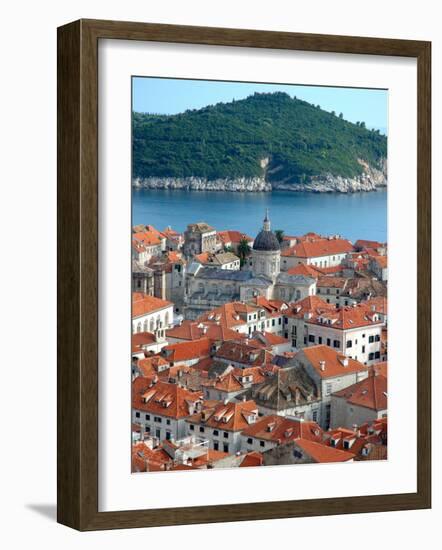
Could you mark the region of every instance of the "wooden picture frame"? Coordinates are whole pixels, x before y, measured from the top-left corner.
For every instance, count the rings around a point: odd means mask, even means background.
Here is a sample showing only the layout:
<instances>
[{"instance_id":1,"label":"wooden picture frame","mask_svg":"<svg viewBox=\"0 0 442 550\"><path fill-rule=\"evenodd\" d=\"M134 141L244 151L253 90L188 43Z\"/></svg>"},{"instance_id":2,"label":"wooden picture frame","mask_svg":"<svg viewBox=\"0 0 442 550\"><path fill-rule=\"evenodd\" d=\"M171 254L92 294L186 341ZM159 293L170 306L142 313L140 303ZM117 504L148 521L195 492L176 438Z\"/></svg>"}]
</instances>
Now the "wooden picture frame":
<instances>
[{"instance_id":1,"label":"wooden picture frame","mask_svg":"<svg viewBox=\"0 0 442 550\"><path fill-rule=\"evenodd\" d=\"M430 351L431 347L430 301L431 295L430 249L431 153L431 46L430 42L341 36L321 35L94 20L80 20L58 28L58 461L58 522L79 530L91 530L218 522L430 508L431 504L431 401ZM292 50L413 57L417 59L418 75L418 193L417 197L418 227L417 265L418 273L418 347L417 414L426 421L420 422L417 437L417 493L270 502L258 502L242 504L108 512L98 512L98 353L96 344L98 336L98 124L98 43L99 39L116 39Z\"/></svg>"}]
</instances>

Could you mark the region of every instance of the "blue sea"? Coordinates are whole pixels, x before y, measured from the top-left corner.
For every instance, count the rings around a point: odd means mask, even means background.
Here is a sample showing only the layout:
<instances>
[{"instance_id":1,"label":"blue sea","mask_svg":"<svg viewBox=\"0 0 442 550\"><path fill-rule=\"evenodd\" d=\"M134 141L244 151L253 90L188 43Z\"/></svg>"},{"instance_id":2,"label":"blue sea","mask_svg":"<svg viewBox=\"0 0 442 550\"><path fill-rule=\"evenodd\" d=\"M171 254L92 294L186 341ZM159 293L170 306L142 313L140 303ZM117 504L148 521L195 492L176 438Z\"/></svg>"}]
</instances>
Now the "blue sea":
<instances>
[{"instance_id":1,"label":"blue sea","mask_svg":"<svg viewBox=\"0 0 442 550\"><path fill-rule=\"evenodd\" d=\"M159 190L133 190L132 210L133 224L150 224L162 230L169 225L182 233L188 224L204 220L218 230L236 229L254 237L261 228L266 208L269 209L273 229L283 229L286 235L299 235L310 231L322 234L339 234L353 241L360 239L387 241L387 191L346 194L336 193L296 193L277 191L266 193L208 192L202 191Z\"/></svg>"}]
</instances>

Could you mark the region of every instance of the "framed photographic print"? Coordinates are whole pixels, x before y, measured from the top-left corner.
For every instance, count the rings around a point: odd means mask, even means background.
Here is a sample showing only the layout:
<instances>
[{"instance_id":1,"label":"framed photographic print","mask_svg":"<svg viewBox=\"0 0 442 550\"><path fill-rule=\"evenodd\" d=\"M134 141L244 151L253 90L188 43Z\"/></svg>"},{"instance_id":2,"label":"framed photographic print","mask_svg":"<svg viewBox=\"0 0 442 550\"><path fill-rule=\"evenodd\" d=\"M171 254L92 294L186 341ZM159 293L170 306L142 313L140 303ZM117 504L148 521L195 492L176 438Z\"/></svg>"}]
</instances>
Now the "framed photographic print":
<instances>
[{"instance_id":1,"label":"framed photographic print","mask_svg":"<svg viewBox=\"0 0 442 550\"><path fill-rule=\"evenodd\" d=\"M79 20L58 30L58 521L79 530L91 530L427 508L431 505L430 440L431 417L430 336L430 42L88 20Z\"/></svg>"}]
</instances>

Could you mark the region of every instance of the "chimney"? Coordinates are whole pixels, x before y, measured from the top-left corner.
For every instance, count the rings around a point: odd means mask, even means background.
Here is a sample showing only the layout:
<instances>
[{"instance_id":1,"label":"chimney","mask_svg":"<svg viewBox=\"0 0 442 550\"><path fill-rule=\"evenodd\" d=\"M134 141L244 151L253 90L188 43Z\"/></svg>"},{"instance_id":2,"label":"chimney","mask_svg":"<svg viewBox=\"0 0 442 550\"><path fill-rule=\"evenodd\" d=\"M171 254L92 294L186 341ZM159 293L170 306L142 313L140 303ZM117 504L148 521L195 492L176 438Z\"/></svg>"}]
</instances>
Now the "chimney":
<instances>
[{"instance_id":1,"label":"chimney","mask_svg":"<svg viewBox=\"0 0 442 550\"><path fill-rule=\"evenodd\" d=\"M320 360L322 361L319 361L320 370L323 371L325 371L325 364L326 364L324 360Z\"/></svg>"}]
</instances>

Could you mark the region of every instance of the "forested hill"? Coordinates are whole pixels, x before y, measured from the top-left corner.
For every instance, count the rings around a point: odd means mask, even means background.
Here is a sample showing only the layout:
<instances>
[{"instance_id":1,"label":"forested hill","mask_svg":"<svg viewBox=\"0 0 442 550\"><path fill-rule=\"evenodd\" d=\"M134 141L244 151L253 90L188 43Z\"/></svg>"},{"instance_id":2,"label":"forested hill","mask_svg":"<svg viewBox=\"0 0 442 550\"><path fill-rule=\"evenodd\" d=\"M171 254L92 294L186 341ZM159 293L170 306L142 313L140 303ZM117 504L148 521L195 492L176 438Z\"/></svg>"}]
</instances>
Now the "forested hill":
<instances>
[{"instance_id":1,"label":"forested hill","mask_svg":"<svg viewBox=\"0 0 442 550\"><path fill-rule=\"evenodd\" d=\"M220 178L262 177L269 182L282 182L289 184L305 183L313 177L326 175L354 178L363 173L362 161L373 168L380 168L387 155L387 138L378 132L366 129L364 123L353 124L344 120L340 114L330 113L320 108L281 92L256 94L242 100L219 104L170 116L133 113L133 178L166 177L179 178L198 177L214 180Z\"/></svg>"}]
</instances>

